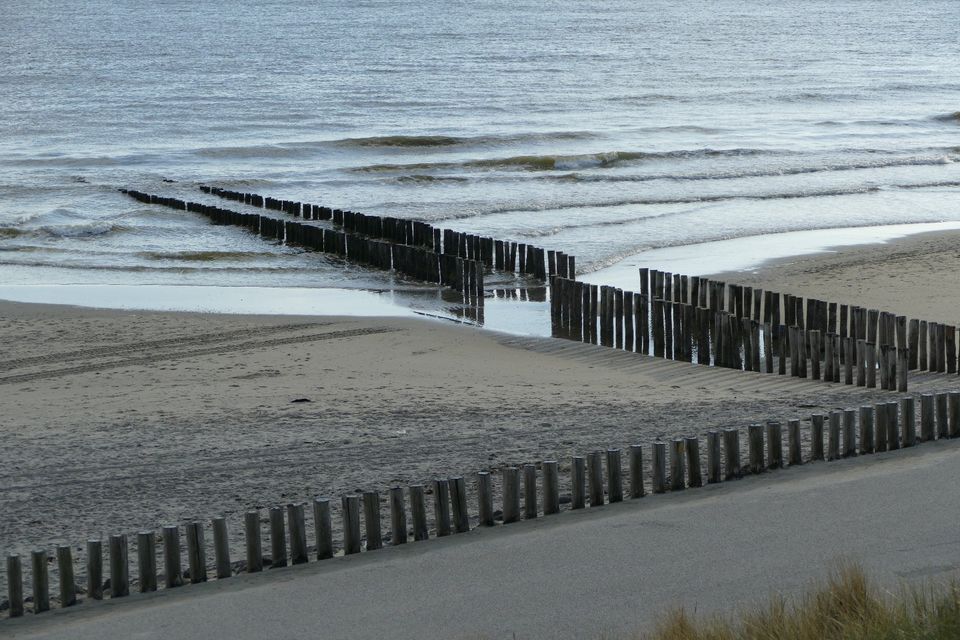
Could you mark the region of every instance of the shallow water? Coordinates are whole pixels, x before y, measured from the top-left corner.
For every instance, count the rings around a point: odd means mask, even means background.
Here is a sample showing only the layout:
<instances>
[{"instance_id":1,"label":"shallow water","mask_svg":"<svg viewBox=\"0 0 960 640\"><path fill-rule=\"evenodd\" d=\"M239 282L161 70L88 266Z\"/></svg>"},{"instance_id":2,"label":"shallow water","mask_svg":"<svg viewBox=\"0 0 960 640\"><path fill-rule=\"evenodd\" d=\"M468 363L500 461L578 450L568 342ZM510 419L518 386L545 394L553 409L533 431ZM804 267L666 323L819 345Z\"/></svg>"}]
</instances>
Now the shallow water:
<instances>
[{"instance_id":1,"label":"shallow water","mask_svg":"<svg viewBox=\"0 0 960 640\"><path fill-rule=\"evenodd\" d=\"M960 220L960 45L955 32L960 6L951 0L916 2L613 2L598 4L523 2L274 2L144 3L95 1L78 5L37 1L7 6L0 35L0 284L110 284L417 289L413 283L258 239L240 230L209 226L195 215L135 203L114 191L126 187L202 200L198 182L373 213L416 217L442 226L555 248L577 255L581 271L595 271L641 251L669 261L693 244L801 230ZM740 248L749 256L763 239Z\"/></svg>"}]
</instances>

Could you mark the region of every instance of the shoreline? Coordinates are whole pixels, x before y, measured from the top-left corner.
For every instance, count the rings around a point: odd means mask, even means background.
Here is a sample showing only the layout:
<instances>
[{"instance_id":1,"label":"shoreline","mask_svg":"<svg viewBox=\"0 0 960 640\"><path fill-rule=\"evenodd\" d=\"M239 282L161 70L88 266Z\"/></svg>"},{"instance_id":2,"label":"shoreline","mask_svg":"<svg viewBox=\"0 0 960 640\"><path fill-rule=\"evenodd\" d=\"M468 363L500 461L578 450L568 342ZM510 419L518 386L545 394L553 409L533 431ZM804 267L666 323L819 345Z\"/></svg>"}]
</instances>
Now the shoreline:
<instances>
[{"instance_id":1,"label":"shoreline","mask_svg":"<svg viewBox=\"0 0 960 640\"><path fill-rule=\"evenodd\" d=\"M719 281L886 311L956 325L959 319L954 303L960 292L960 230L929 231L863 245L829 247L816 253L771 259L752 269L713 272L706 277Z\"/></svg>"}]
</instances>

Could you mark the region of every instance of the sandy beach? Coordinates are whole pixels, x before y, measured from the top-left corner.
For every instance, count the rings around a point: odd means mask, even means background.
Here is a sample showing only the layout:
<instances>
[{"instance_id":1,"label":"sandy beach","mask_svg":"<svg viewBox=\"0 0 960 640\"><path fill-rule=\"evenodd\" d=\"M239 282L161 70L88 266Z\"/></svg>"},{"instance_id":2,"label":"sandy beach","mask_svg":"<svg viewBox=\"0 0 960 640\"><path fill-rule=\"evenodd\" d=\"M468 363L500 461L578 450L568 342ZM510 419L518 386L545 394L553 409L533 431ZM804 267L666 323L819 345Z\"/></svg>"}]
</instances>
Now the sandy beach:
<instances>
[{"instance_id":1,"label":"sandy beach","mask_svg":"<svg viewBox=\"0 0 960 640\"><path fill-rule=\"evenodd\" d=\"M860 404L889 394L660 360L592 346L541 338L523 338L430 319L214 315L103 310L0 302L0 328L3 434L0 537L4 554L67 543L80 550L86 539L224 514L229 518L236 559L240 557L242 511L363 490L380 490L510 465L558 458L565 473L570 455L774 419L805 418L820 410ZM897 310L947 321L952 278L952 236L922 237L784 261L753 273L727 274L727 280L837 300L874 304L888 301Z\"/></svg>"},{"instance_id":2,"label":"sandy beach","mask_svg":"<svg viewBox=\"0 0 960 640\"><path fill-rule=\"evenodd\" d=\"M895 312L909 317L954 324L959 323L955 301L960 297L960 231L950 230L916 234L884 243L843 247L821 253L773 260L754 270L719 273L709 276L718 280L830 301Z\"/></svg>"}]
</instances>

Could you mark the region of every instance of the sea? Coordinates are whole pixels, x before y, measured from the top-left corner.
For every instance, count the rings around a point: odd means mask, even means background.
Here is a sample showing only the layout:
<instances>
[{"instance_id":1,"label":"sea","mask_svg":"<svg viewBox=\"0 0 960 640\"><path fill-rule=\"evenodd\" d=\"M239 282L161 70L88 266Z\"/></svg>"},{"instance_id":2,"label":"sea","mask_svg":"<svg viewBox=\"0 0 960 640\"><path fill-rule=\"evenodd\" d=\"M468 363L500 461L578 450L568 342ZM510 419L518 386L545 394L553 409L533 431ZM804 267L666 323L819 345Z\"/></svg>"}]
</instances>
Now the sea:
<instances>
[{"instance_id":1,"label":"sea","mask_svg":"<svg viewBox=\"0 0 960 640\"><path fill-rule=\"evenodd\" d=\"M960 223L960 4L954 0L671 0L576 2L537 0L368 0L274 1L0 0L0 298L104 305L282 312L306 307L322 312L370 309L368 303L435 311L440 299L431 288L259 238L236 228L212 226L197 215L138 203L117 192L120 187L213 203L197 187L204 184L369 213L421 219L437 226L534 244L576 255L580 277L629 287L637 264L667 265L679 259L689 274L754 266L771 257ZM520 312L523 318L490 322L505 329L528 326L535 313Z\"/></svg>"}]
</instances>

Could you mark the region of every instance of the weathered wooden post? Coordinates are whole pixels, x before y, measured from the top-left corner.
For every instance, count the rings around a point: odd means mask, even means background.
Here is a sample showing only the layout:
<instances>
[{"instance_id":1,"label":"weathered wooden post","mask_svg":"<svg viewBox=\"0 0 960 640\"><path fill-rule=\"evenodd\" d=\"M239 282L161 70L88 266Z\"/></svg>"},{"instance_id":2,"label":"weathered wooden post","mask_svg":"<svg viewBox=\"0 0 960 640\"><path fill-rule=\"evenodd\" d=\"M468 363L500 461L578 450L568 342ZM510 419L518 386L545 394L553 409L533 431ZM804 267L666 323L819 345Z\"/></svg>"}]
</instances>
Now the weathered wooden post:
<instances>
[{"instance_id":1,"label":"weathered wooden post","mask_svg":"<svg viewBox=\"0 0 960 640\"><path fill-rule=\"evenodd\" d=\"M69 545L58 545L56 551L58 567L61 607L67 607L75 605L77 602L71 548ZM156 590L156 578L155 563L154 561L152 574L147 575L147 584L152 586L152 590ZM141 585L144 583L144 576L141 572ZM151 543L153 540L151 532L150 537ZM144 591L142 585L140 591ZM149 580L152 576L152 583Z\"/></svg>"},{"instance_id":2,"label":"weathered wooden post","mask_svg":"<svg viewBox=\"0 0 960 640\"><path fill-rule=\"evenodd\" d=\"M493 498L491 476L490 472L484 471L478 472L478 505L480 525L490 527L495 525L493 511Z\"/></svg>"},{"instance_id":3,"label":"weathered wooden post","mask_svg":"<svg viewBox=\"0 0 960 640\"><path fill-rule=\"evenodd\" d=\"M313 502L313 510L317 560L322 560L332 558L334 553L330 507L330 502L328 498L320 497L316 497ZM402 501L402 489L399 494Z\"/></svg>"},{"instance_id":4,"label":"weathered wooden post","mask_svg":"<svg viewBox=\"0 0 960 640\"><path fill-rule=\"evenodd\" d=\"M559 499L559 484L558 461L542 461L543 487L544 515L556 514L560 512Z\"/></svg>"},{"instance_id":5,"label":"weathered wooden post","mask_svg":"<svg viewBox=\"0 0 960 640\"><path fill-rule=\"evenodd\" d=\"M429 530L427 522L424 488L422 485L410 485L408 489L413 527L414 541L421 541L429 539Z\"/></svg>"},{"instance_id":6,"label":"weathered wooden post","mask_svg":"<svg viewBox=\"0 0 960 640\"><path fill-rule=\"evenodd\" d=\"M33 599L34 611L35 614L48 611L50 607L49 592L49 579L47 563L48 561L48 554L46 550L35 550L31 553L32 565ZM119 593L118 597L127 593Z\"/></svg>"},{"instance_id":7,"label":"weathered wooden post","mask_svg":"<svg viewBox=\"0 0 960 640\"><path fill-rule=\"evenodd\" d=\"M856 448L856 417L857 411L854 409L845 409L843 413L844 417L843 424L843 449L842 453L843 457L851 457L857 455Z\"/></svg>"},{"instance_id":8,"label":"weathered wooden post","mask_svg":"<svg viewBox=\"0 0 960 640\"><path fill-rule=\"evenodd\" d=\"M677 491L685 489L685 459L684 442L683 438L674 438L671 443L670 456L670 482L672 491Z\"/></svg>"},{"instance_id":9,"label":"weathered wooden post","mask_svg":"<svg viewBox=\"0 0 960 640\"><path fill-rule=\"evenodd\" d=\"M344 555L361 553L360 508L360 497L356 495L346 495L342 497L342 510L344 549Z\"/></svg>"},{"instance_id":10,"label":"weathered wooden post","mask_svg":"<svg viewBox=\"0 0 960 640\"><path fill-rule=\"evenodd\" d=\"M109 536L110 561L111 598L123 597L129 595L129 578L127 538L125 534ZM46 570L46 551L44 555L44 573Z\"/></svg>"},{"instance_id":11,"label":"weathered wooden post","mask_svg":"<svg viewBox=\"0 0 960 640\"><path fill-rule=\"evenodd\" d=\"M622 477L621 456L620 449L607 449L607 482L609 503L619 502L623 500Z\"/></svg>"},{"instance_id":12,"label":"weathered wooden post","mask_svg":"<svg viewBox=\"0 0 960 640\"><path fill-rule=\"evenodd\" d=\"M537 519L538 511L536 469L535 465L531 464L526 464L522 466L523 478L524 517L524 519Z\"/></svg>"},{"instance_id":13,"label":"weathered wooden post","mask_svg":"<svg viewBox=\"0 0 960 640\"><path fill-rule=\"evenodd\" d=\"M137 536L137 547L139 582L139 588L140 594L157 590L156 552L154 531L140 531ZM63 569L61 566L61 593L63 596L64 582ZM73 587L72 562L69 580L69 587ZM70 549L67 545L66 549L68 553ZM58 547L58 556L61 551Z\"/></svg>"},{"instance_id":14,"label":"weathered wooden post","mask_svg":"<svg viewBox=\"0 0 960 640\"><path fill-rule=\"evenodd\" d=\"M824 414L814 414L811 418L811 460L824 460L823 436L824 418Z\"/></svg>"},{"instance_id":15,"label":"weathered wooden post","mask_svg":"<svg viewBox=\"0 0 960 640\"><path fill-rule=\"evenodd\" d=\"M263 567L260 514L256 509L245 513L244 525L246 544L246 569L248 573L261 571ZM167 588L181 584L179 538L175 527L165 527L163 532L166 579ZM175 544L168 536L168 532L177 536ZM171 585L171 579L175 581ZM174 558L174 548L176 549Z\"/></svg>"},{"instance_id":16,"label":"weathered wooden post","mask_svg":"<svg viewBox=\"0 0 960 640\"><path fill-rule=\"evenodd\" d=\"M946 393L938 393L935 395L936 411L937 435L938 439L949 438L948 411L948 397Z\"/></svg>"},{"instance_id":17,"label":"weathered wooden post","mask_svg":"<svg viewBox=\"0 0 960 640\"><path fill-rule=\"evenodd\" d=\"M98 539L92 539L87 541L87 593L90 598L96 600L101 600L103 597L103 573L102 550L102 541Z\"/></svg>"},{"instance_id":18,"label":"weathered wooden post","mask_svg":"<svg viewBox=\"0 0 960 640\"><path fill-rule=\"evenodd\" d=\"M749 426L748 431L749 458L750 464L750 473L757 474L764 472L764 435L762 425L755 424Z\"/></svg>"},{"instance_id":19,"label":"weathered wooden post","mask_svg":"<svg viewBox=\"0 0 960 640\"><path fill-rule=\"evenodd\" d=\"M503 485L503 523L506 524L517 522L520 518L520 494L519 471L517 467L508 467L503 469L502 475Z\"/></svg>"},{"instance_id":20,"label":"weathered wooden post","mask_svg":"<svg viewBox=\"0 0 960 640\"><path fill-rule=\"evenodd\" d=\"M604 502L603 473L602 466L602 452L596 451L589 454L587 458L587 464L588 484L591 507L602 506Z\"/></svg>"},{"instance_id":21,"label":"weathered wooden post","mask_svg":"<svg viewBox=\"0 0 960 640\"><path fill-rule=\"evenodd\" d=\"M658 441L653 444L652 467L652 487L653 493L664 493L666 490L666 443Z\"/></svg>"},{"instance_id":22,"label":"weathered wooden post","mask_svg":"<svg viewBox=\"0 0 960 640\"><path fill-rule=\"evenodd\" d=\"M438 478L432 482L436 535L439 537L450 535L451 531L450 506L449 486L447 480ZM519 518L519 498L517 504L517 513ZM516 490L519 491L519 483Z\"/></svg>"},{"instance_id":23,"label":"weathered wooden post","mask_svg":"<svg viewBox=\"0 0 960 640\"><path fill-rule=\"evenodd\" d=\"M9 611L9 618L22 617L24 613L23 581L21 560L18 554L9 554L6 561Z\"/></svg>"},{"instance_id":24,"label":"weathered wooden post","mask_svg":"<svg viewBox=\"0 0 960 640\"><path fill-rule=\"evenodd\" d=\"M859 410L860 416L860 446L859 450L860 454L866 454L873 453L875 448L874 433L874 408L871 406L861 406Z\"/></svg>"},{"instance_id":25,"label":"weathered wooden post","mask_svg":"<svg viewBox=\"0 0 960 640\"><path fill-rule=\"evenodd\" d=\"M194 521L187 524L185 529L186 533L188 561L190 574L191 583L207 582L207 577L205 557L205 540L202 523ZM283 513L281 508L281 522Z\"/></svg>"},{"instance_id":26,"label":"weathered wooden post","mask_svg":"<svg viewBox=\"0 0 960 640\"><path fill-rule=\"evenodd\" d=\"M271 568L287 567L286 529L284 518L284 511L283 507L271 507L269 510L271 553ZM190 556L189 543L190 535L188 526L188 556ZM359 543L360 533L358 524L357 537ZM346 536L346 522L344 526Z\"/></svg>"},{"instance_id":27,"label":"weathered wooden post","mask_svg":"<svg viewBox=\"0 0 960 640\"><path fill-rule=\"evenodd\" d=\"M697 437L686 437L684 440L684 446L687 456L688 486L694 488L703 486L699 448L699 441Z\"/></svg>"},{"instance_id":28,"label":"weathered wooden post","mask_svg":"<svg viewBox=\"0 0 960 640\"><path fill-rule=\"evenodd\" d=\"M581 509L585 507L586 483L585 458L581 456L575 456L572 458L571 471L571 481L572 485L571 500L571 509Z\"/></svg>"},{"instance_id":29,"label":"weathered wooden post","mask_svg":"<svg viewBox=\"0 0 960 640\"><path fill-rule=\"evenodd\" d=\"M934 426L935 422L934 411L934 395L931 393L923 393L921 396L921 441L929 441L935 439L935 431Z\"/></svg>"},{"instance_id":30,"label":"weathered wooden post","mask_svg":"<svg viewBox=\"0 0 960 640\"><path fill-rule=\"evenodd\" d=\"M375 491L366 491L362 493L363 513L363 517L366 530L366 551L380 550L383 547L381 523L379 493ZM293 539L293 533L291 530L291 539ZM290 552L294 553L292 547Z\"/></svg>"},{"instance_id":31,"label":"weathered wooden post","mask_svg":"<svg viewBox=\"0 0 960 640\"><path fill-rule=\"evenodd\" d=\"M723 430L724 444L725 470L724 477L725 480L739 479L742 474L740 463L740 455L739 430L735 428L726 428Z\"/></svg>"},{"instance_id":32,"label":"weathered wooden post","mask_svg":"<svg viewBox=\"0 0 960 640\"><path fill-rule=\"evenodd\" d=\"M645 490L642 476L643 470L642 446L638 444L630 445L630 495L631 499L639 498L645 496Z\"/></svg>"},{"instance_id":33,"label":"weathered wooden post","mask_svg":"<svg viewBox=\"0 0 960 640\"><path fill-rule=\"evenodd\" d=\"M212 524L214 543L216 574L218 580L228 578L232 576L232 570L230 556L228 530L227 532L226 518L222 516L212 519Z\"/></svg>"},{"instance_id":34,"label":"weathered wooden post","mask_svg":"<svg viewBox=\"0 0 960 640\"><path fill-rule=\"evenodd\" d=\"M915 404L914 397L906 397L901 400L901 409L903 417L903 447L915 446L917 442L915 410Z\"/></svg>"},{"instance_id":35,"label":"weathered wooden post","mask_svg":"<svg viewBox=\"0 0 960 640\"><path fill-rule=\"evenodd\" d=\"M466 488L464 480L461 475L448 479L448 483L450 491L454 531L457 533L465 533L469 531L469 512L467 503Z\"/></svg>"},{"instance_id":36,"label":"weathered wooden post","mask_svg":"<svg viewBox=\"0 0 960 640\"><path fill-rule=\"evenodd\" d=\"M768 452L767 459L767 465L768 469L779 469L783 467L782 438L781 424L778 422L767 422L767 448Z\"/></svg>"},{"instance_id":37,"label":"weathered wooden post","mask_svg":"<svg viewBox=\"0 0 960 640\"><path fill-rule=\"evenodd\" d=\"M788 453L790 466L802 465L802 454L800 420L793 419L788 421L789 445Z\"/></svg>"},{"instance_id":38,"label":"weathered wooden post","mask_svg":"<svg viewBox=\"0 0 960 640\"><path fill-rule=\"evenodd\" d=\"M707 432L707 482L711 484L720 482L722 478L721 469L721 446L720 433L714 429Z\"/></svg>"}]
</instances>

